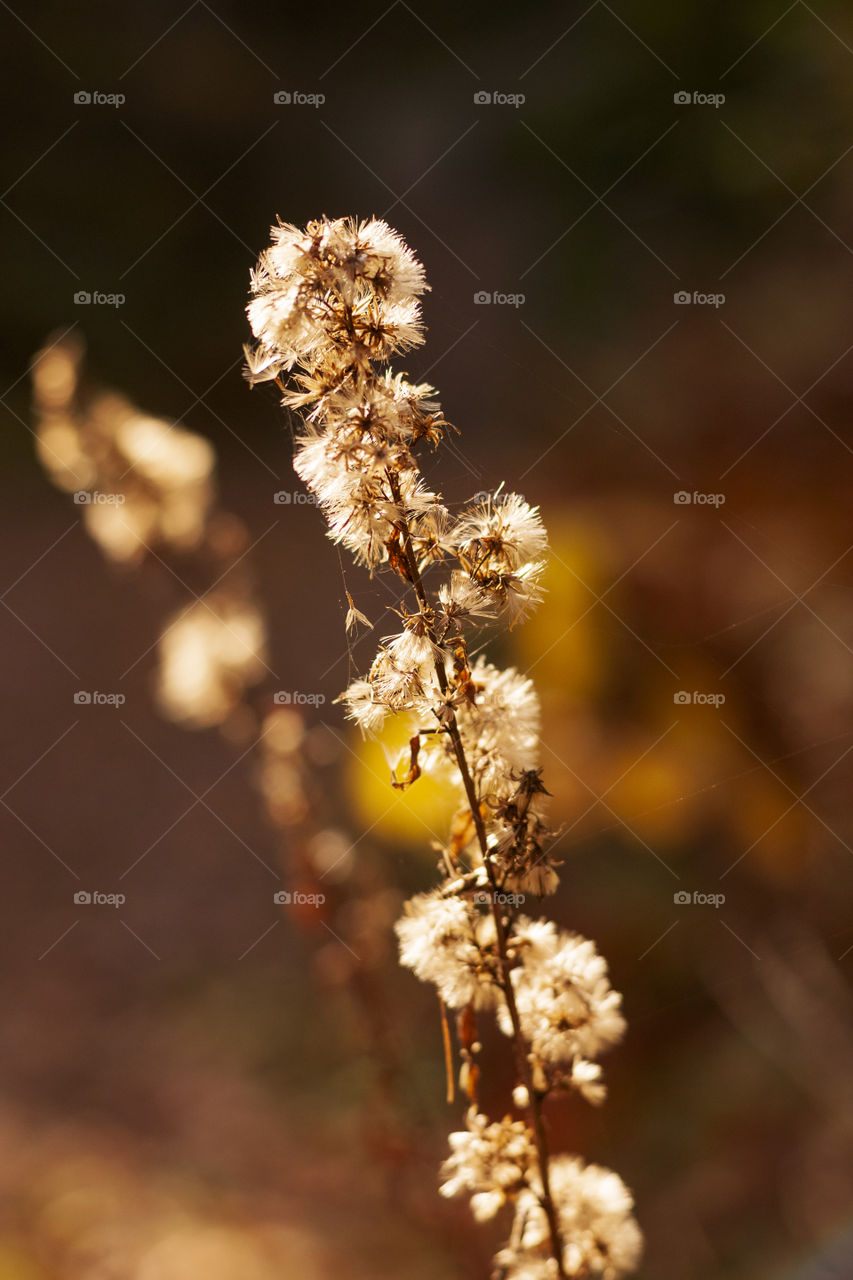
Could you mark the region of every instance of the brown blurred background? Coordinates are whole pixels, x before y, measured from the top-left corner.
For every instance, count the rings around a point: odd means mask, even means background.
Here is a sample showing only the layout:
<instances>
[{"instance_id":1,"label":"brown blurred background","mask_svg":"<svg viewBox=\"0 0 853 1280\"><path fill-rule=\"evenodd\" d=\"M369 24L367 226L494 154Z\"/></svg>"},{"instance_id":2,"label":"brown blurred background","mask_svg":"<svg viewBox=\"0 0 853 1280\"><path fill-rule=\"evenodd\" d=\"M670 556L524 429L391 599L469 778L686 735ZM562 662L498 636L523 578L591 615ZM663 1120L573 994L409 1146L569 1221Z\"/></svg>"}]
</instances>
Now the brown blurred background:
<instances>
[{"instance_id":1,"label":"brown blurred background","mask_svg":"<svg viewBox=\"0 0 853 1280\"><path fill-rule=\"evenodd\" d=\"M545 703L544 758L565 863L555 913L597 940L625 997L630 1037L606 1065L612 1096L600 1112L567 1102L549 1115L555 1142L617 1169L634 1190L649 1249L641 1275L662 1280L806 1280L853 1275L853 1078L850 769L853 758L849 501L853 394L853 18L841 2L496 6L151 4L121 8L93 1L0 9L3 116L2 444L8 481L2 511L5 908L2 993L0 1279L366 1277L484 1277L496 1238L436 1196L436 1168L462 1104L447 1108L435 998L395 967L389 929L402 896L431 883L439 798L393 800L382 759L350 736L332 699L373 652L375 633L346 648L345 589L385 634L388 588L342 566L314 508L272 499L293 490L288 424L271 390L249 391L240 374L248 273L276 215L299 224L321 213L387 216L428 268L427 344L404 362L412 377L432 380L461 436L424 465L451 505L505 480L541 506L555 547L545 605L492 653L534 675ZM125 565L104 556L36 459L28 364L49 335L85 336L92 378L212 442L221 507L237 517L269 639L254 715L270 713L276 689L311 693L296 751L320 819L343 833L344 864L326 914L281 909L272 892L295 881L290 853L311 841L301 809L276 827L260 803L249 722L195 730L166 721L155 702L156 643L165 621L211 585L195 560L149 555ZM78 690L123 693L124 706L74 704ZM73 902L78 890L125 894L121 907ZM493 1076L485 1102L505 1106L507 1079ZM124 296L121 305L74 302L78 292ZM78 94L124 95L121 104L74 101Z\"/></svg>"}]
</instances>

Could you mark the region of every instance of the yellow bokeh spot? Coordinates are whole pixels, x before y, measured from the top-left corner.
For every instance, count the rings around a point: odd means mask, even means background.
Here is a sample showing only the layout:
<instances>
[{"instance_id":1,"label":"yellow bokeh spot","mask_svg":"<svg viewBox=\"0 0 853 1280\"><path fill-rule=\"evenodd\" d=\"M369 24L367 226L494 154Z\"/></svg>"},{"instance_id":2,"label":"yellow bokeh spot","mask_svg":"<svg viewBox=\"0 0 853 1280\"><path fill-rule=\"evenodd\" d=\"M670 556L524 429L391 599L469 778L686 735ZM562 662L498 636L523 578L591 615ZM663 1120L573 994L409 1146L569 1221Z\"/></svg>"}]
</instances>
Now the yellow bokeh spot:
<instances>
[{"instance_id":1,"label":"yellow bokeh spot","mask_svg":"<svg viewBox=\"0 0 853 1280\"><path fill-rule=\"evenodd\" d=\"M356 817L356 827L368 829L383 840L400 842L421 849L429 859L433 859L431 844L434 840L445 841L451 820L458 806L458 797L450 787L425 773L403 792L391 786L391 769L403 762L397 769L398 778L404 776L408 768L409 752L408 739L404 728L391 721L379 740L352 741L353 753L348 760L346 785L349 799Z\"/></svg>"},{"instance_id":2,"label":"yellow bokeh spot","mask_svg":"<svg viewBox=\"0 0 853 1280\"><path fill-rule=\"evenodd\" d=\"M555 687L566 702L586 701L600 688L606 658L600 632L600 615L593 592L603 591L602 566L609 558L599 532L587 525L570 525L563 523L551 528L551 550L543 582L546 592L542 605L513 632L511 643L514 661L523 671L530 667L541 692Z\"/></svg>"}]
</instances>

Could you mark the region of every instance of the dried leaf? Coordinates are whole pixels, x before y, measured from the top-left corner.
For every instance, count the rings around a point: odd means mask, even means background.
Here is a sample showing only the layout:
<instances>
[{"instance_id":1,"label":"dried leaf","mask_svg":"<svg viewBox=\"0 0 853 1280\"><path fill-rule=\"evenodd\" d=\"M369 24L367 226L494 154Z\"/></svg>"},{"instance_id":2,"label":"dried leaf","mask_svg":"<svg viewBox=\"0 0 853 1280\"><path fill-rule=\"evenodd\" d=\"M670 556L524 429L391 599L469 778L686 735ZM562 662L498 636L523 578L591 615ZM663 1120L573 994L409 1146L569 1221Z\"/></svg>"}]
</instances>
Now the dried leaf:
<instances>
[{"instance_id":1,"label":"dried leaf","mask_svg":"<svg viewBox=\"0 0 853 1280\"><path fill-rule=\"evenodd\" d=\"M418 779L422 773L418 760L420 749L420 736L416 735L410 739L409 748L409 769L402 778L397 778L397 771L405 761L405 756L401 757L401 760L393 771L391 780L393 788L404 791Z\"/></svg>"}]
</instances>

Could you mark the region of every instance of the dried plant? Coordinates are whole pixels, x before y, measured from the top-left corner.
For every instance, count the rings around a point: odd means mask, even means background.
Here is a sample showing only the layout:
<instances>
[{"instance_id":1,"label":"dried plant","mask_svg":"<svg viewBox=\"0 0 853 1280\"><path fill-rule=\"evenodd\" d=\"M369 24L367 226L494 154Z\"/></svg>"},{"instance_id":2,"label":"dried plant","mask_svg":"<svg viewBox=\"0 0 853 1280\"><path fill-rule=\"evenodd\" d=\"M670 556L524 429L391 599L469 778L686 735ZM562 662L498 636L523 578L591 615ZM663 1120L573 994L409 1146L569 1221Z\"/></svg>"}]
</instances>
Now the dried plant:
<instances>
[{"instance_id":1,"label":"dried plant","mask_svg":"<svg viewBox=\"0 0 853 1280\"><path fill-rule=\"evenodd\" d=\"M187 553L198 548L205 534L213 498L214 452L209 443L199 435L145 413L117 392L87 387L83 385L83 342L73 334L51 343L34 357L32 374L36 413L36 445L39 459L56 486L74 494L75 502L83 508L83 520L88 533L110 559L120 563L138 564L150 549Z\"/></svg>"},{"instance_id":2,"label":"dried plant","mask_svg":"<svg viewBox=\"0 0 853 1280\"><path fill-rule=\"evenodd\" d=\"M120 393L97 386L86 373L83 341L74 334L48 342L33 358L34 430L38 457L56 487L74 494L85 528L106 558L128 572L147 572L156 580L158 601L164 590L199 583L200 593L165 617L156 646L155 699L161 715L188 730L218 728L226 740L251 743L255 787L274 835L284 883L321 906L288 913L289 923L312 937L315 972L321 986L347 992L366 1041L374 1074L364 1140L372 1158L385 1166L399 1193L401 1156L410 1150L412 1119L399 1097L402 1066L394 1035L396 1009L386 976L394 963L391 926L403 894L393 886L379 851L360 841L357 860L344 806L329 803L341 789L328 773L340 774L340 740L324 726L313 725L294 707L276 705L264 683L274 674L267 665L267 626L253 566L249 532L241 520L219 503L215 482L215 451L202 436L144 412Z\"/></svg>"},{"instance_id":3,"label":"dried plant","mask_svg":"<svg viewBox=\"0 0 853 1280\"><path fill-rule=\"evenodd\" d=\"M157 565L165 577L194 596L189 605L180 605L165 621L157 646L157 701L164 716L188 727L203 728L226 724L239 714L248 694L266 676L266 627L247 562L249 542L245 524L218 504L214 479L215 453L209 442L196 433L143 411L118 392L97 387L84 378L84 344L74 335L50 343L34 356L32 369L37 455L55 486L73 494L88 533L109 560L128 569ZM190 592L184 580L188 567L203 586L200 593Z\"/></svg>"},{"instance_id":4,"label":"dried plant","mask_svg":"<svg viewBox=\"0 0 853 1280\"><path fill-rule=\"evenodd\" d=\"M294 466L326 515L330 537L370 570L395 574L408 588L399 606L400 632L384 640L367 675L341 695L349 716L366 733L378 733L389 716L405 718L410 746L392 773L392 786L405 790L428 770L457 791L460 808L440 852L438 887L412 898L397 926L402 962L437 989L442 1008L456 1012L462 1083L469 1103L465 1130L451 1135L451 1155L442 1168L442 1195L468 1193L475 1218L490 1219L507 1203L514 1210L509 1242L495 1258L495 1275L510 1280L547 1280L597 1276L613 1280L635 1268L642 1246L629 1192L616 1174L571 1155L550 1155L542 1107L550 1095L573 1089L594 1104L605 1098L598 1057L625 1032L618 994L610 988L605 962L592 942L522 913L524 898L552 893L558 886L538 757L539 705L531 680L472 655L472 640L488 624L516 625L540 600L547 541L538 510L502 488L453 516L423 479L414 451L420 440L437 447L448 429L432 389L386 367L391 356L422 343L420 296L427 287L423 268L396 232L383 222L323 219L302 230L280 223L253 276L248 316L257 343L246 351L250 382L277 381L287 407L301 412L305 428L297 438ZM490 1011L512 1045L515 1075L512 1103L525 1119L491 1121L479 1108L480 1058L476 1016ZM347 628L364 616L351 606Z\"/></svg>"}]
</instances>

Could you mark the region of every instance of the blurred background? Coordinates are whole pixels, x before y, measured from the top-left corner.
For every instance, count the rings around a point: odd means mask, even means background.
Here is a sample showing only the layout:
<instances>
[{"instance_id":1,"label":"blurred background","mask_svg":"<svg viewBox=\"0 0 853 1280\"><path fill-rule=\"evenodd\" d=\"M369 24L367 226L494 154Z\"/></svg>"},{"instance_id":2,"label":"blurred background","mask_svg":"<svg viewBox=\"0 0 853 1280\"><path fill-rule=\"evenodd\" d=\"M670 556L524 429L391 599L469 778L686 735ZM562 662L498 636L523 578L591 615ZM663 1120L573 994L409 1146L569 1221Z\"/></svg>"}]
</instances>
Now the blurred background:
<instances>
[{"instance_id":1,"label":"blurred background","mask_svg":"<svg viewBox=\"0 0 853 1280\"><path fill-rule=\"evenodd\" d=\"M400 230L427 266L426 344L399 365L438 386L446 415L462 432L423 465L451 506L504 480L541 507L554 544L545 605L490 652L535 677L545 707L544 760L564 865L554 909L561 922L596 939L624 996L630 1035L606 1065L611 1097L601 1111L570 1100L548 1114L554 1144L615 1168L634 1190L648 1249L641 1275L659 1280L806 1280L853 1275L853 1069L850 773L853 699L850 509L853 388L853 17L840 0L675 6L657 3L300 6L222 1L20 6L0 10L0 91L5 119L0 373L6 496L2 505L3 921L0 1267L1 1280L103 1277L483 1278L502 1229L473 1228L465 1206L438 1200L436 1170L464 1104L446 1105L441 1030L433 994L397 968L391 928L405 895L429 886L448 811L426 782L395 798L382 752L350 734L333 700L393 626L389 588L343 564L290 470L291 427L270 387L250 392L241 375L248 275L274 220L375 213ZM121 535L109 509L71 497L97 488L124 493L135 534ZM347 590L377 631L346 639ZM510 1079L492 1072L483 1102L500 1115ZM30 362L47 345L35 406Z\"/></svg>"}]
</instances>

